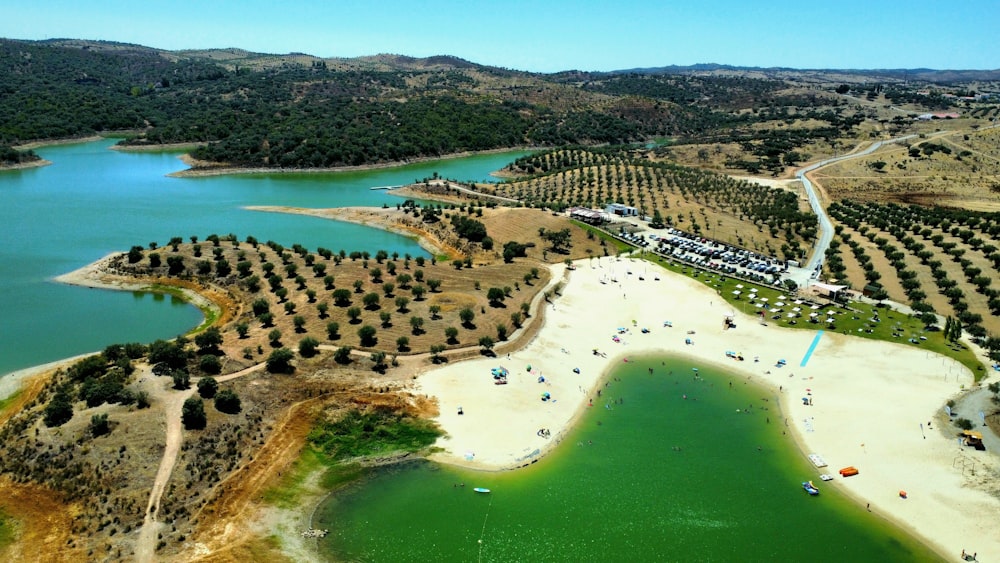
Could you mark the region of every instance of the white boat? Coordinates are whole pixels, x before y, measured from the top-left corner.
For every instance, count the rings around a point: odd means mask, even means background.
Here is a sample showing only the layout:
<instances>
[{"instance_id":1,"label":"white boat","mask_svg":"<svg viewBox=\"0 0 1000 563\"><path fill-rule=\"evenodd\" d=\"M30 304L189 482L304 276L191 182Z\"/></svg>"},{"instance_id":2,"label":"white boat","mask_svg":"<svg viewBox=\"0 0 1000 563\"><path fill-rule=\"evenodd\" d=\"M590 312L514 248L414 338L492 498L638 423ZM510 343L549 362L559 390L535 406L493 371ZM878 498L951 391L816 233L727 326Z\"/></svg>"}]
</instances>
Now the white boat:
<instances>
[{"instance_id":1,"label":"white boat","mask_svg":"<svg viewBox=\"0 0 1000 563\"><path fill-rule=\"evenodd\" d=\"M491 493L490 489L486 488L477 487L473 489L473 490L478 493Z\"/></svg>"}]
</instances>

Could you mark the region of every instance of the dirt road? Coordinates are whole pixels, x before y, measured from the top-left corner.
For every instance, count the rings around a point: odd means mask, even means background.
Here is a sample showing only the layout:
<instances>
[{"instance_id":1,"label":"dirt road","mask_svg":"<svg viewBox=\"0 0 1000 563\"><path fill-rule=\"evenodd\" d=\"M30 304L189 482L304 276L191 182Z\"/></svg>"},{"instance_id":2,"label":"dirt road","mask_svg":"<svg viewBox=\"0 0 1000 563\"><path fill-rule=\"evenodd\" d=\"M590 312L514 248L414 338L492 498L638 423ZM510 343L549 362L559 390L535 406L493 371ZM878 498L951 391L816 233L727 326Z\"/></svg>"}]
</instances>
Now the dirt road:
<instances>
[{"instance_id":1,"label":"dirt road","mask_svg":"<svg viewBox=\"0 0 1000 563\"><path fill-rule=\"evenodd\" d=\"M161 411L166 420L165 450L153 484L145 513L143 525L138 537L135 550L135 560L139 562L153 562L155 554L157 537L162 524L157 521L157 517L163 492L170 479L183 439L181 416L184 401L193 395L196 390L194 387L181 391L170 389L161 385L155 385L151 387L150 399L161 402L163 406ZM219 383L224 382L264 369L264 362L234 373L216 378ZM147 366L143 370L142 376L155 380L151 367Z\"/></svg>"}]
</instances>

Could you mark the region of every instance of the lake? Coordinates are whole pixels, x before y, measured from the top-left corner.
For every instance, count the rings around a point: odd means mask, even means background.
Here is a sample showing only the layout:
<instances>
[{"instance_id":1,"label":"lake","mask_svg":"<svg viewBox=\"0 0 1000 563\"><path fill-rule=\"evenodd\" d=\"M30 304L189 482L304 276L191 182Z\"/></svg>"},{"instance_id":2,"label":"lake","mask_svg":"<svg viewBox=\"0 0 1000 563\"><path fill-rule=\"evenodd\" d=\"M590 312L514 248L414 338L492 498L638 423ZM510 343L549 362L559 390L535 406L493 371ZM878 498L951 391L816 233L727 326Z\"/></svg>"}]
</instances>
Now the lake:
<instances>
[{"instance_id":1,"label":"lake","mask_svg":"<svg viewBox=\"0 0 1000 563\"><path fill-rule=\"evenodd\" d=\"M117 141L109 140L39 148L36 152L54 164L40 168L0 172L0 288L5 302L0 320L0 374L104 348L112 343L143 342L176 336L198 325L203 318L197 309L173 297L72 287L52 282L51 278L86 265L110 253L153 242L164 245L173 237L237 234L242 241L250 234L262 241L273 240L287 246L297 243L313 249L322 246L335 250L384 250L427 256L414 240L372 228L308 217L246 211L241 207L255 205L326 207L354 205L394 205L402 199L371 187L399 185L432 176L436 172L444 177L482 181L524 152L477 155L374 170L326 173L240 175L193 178L168 178L165 174L186 168L173 152L120 152L107 149Z\"/></svg>"},{"instance_id":2,"label":"lake","mask_svg":"<svg viewBox=\"0 0 1000 563\"><path fill-rule=\"evenodd\" d=\"M766 391L738 383L731 389L725 374L702 367L694 378L690 362L667 358L648 358L619 365L613 372L604 396L612 398L590 409L554 452L529 468L504 472L477 472L424 462L382 469L326 500L317 511L312 527L331 530L320 544L322 551L341 561L492 561L937 561L935 554L818 479L818 473L792 445L773 400ZM805 493L800 482L813 479L822 492L815 498ZM487 487L491 494L475 494L473 487Z\"/></svg>"}]
</instances>

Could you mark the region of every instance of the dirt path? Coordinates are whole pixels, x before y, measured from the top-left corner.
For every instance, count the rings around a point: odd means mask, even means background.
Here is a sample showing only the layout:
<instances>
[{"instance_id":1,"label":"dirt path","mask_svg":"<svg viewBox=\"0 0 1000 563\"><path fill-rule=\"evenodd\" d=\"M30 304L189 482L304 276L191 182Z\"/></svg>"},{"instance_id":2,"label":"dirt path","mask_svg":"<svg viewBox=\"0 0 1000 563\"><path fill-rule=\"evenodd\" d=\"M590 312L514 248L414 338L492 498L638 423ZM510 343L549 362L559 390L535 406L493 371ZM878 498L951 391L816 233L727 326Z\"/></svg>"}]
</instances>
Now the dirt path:
<instances>
[{"instance_id":1,"label":"dirt path","mask_svg":"<svg viewBox=\"0 0 1000 563\"><path fill-rule=\"evenodd\" d=\"M157 539L161 524L156 520L164 490L171 477L183 439L181 420L181 413L184 401L193 395L197 388L193 387L183 391L172 391L163 386L153 385L151 395L152 399L161 401L163 414L166 420L166 432L164 453L153 484L144 517L144 521L135 548L135 560L141 562L150 562L154 560ZM221 383L261 370L265 364L261 363L232 374L216 378ZM148 365L143 372L143 377L156 378Z\"/></svg>"}]
</instances>

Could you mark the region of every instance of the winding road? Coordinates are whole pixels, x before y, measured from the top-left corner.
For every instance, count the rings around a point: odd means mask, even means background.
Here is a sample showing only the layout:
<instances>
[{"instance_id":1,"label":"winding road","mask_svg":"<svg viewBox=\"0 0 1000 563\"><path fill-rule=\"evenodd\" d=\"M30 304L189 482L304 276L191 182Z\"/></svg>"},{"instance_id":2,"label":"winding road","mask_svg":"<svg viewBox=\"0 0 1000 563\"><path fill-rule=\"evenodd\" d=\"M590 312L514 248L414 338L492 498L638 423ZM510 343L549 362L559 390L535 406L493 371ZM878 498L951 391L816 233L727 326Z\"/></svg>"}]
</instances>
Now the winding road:
<instances>
[{"instance_id":1,"label":"winding road","mask_svg":"<svg viewBox=\"0 0 1000 563\"><path fill-rule=\"evenodd\" d=\"M865 156L874 152L885 144L894 143L915 137L915 135L908 135L876 142L862 151L820 161L803 168L796 172L795 177L802 182L811 206L819 221L820 233L809 260L804 267L811 272L812 278L818 277L817 269L822 263L833 236L833 226L812 184L807 177L808 173L836 162Z\"/></svg>"}]
</instances>

